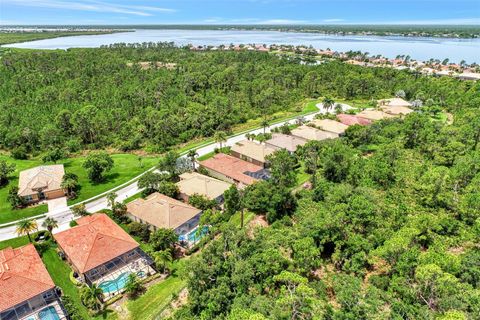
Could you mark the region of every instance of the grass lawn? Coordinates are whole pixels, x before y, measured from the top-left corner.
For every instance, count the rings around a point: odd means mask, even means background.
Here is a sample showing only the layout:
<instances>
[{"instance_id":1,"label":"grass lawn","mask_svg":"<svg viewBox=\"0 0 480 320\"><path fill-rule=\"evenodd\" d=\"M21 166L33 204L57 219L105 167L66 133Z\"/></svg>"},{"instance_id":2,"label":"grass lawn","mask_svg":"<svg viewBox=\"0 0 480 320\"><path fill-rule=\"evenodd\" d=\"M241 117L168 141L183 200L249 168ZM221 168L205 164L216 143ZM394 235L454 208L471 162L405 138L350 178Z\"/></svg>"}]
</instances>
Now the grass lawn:
<instances>
[{"instance_id":1,"label":"grass lawn","mask_svg":"<svg viewBox=\"0 0 480 320\"><path fill-rule=\"evenodd\" d=\"M305 172L305 168L303 163L302 162L300 167L296 169L296 184L297 186L301 186L304 183L310 178L310 174L309 174Z\"/></svg>"},{"instance_id":2,"label":"grass lawn","mask_svg":"<svg viewBox=\"0 0 480 320\"><path fill-rule=\"evenodd\" d=\"M114 160L114 167L106 176L105 182L98 184L94 184L89 181L86 170L82 167L85 157L78 157L61 160L58 163L64 164L66 172L71 172L77 174L79 178L80 189L77 198L68 204L72 204L95 196L128 181L144 171L152 167L158 162L158 158L152 157L144 157L140 163L137 155L127 154L115 154L111 156ZM8 184L0 189L0 224L20 219L42 214L47 212L47 205L43 205L16 210L12 210L7 199L9 187L18 185L18 180L19 172L27 169L44 164L38 157L26 160L17 160L5 155L0 155L0 160L5 160L9 163L16 163L16 170L11 176Z\"/></svg>"},{"instance_id":3,"label":"grass lawn","mask_svg":"<svg viewBox=\"0 0 480 320\"><path fill-rule=\"evenodd\" d=\"M71 281L69 277L71 270L67 263L61 260L56 251L53 247L43 253L42 259L55 284L62 289L64 295L68 295L76 305L82 318L87 319L93 318L88 314L87 308L81 303L78 287L74 285Z\"/></svg>"},{"instance_id":4,"label":"grass lawn","mask_svg":"<svg viewBox=\"0 0 480 320\"><path fill-rule=\"evenodd\" d=\"M126 303L130 314L130 319L135 320L153 319L157 317L170 303L174 294L178 294L185 286L185 282L176 275L171 275L165 280L150 287L142 296L135 300L131 300Z\"/></svg>"},{"instance_id":5,"label":"grass lawn","mask_svg":"<svg viewBox=\"0 0 480 320\"><path fill-rule=\"evenodd\" d=\"M229 222L236 226L240 227L241 223L241 212L237 212L230 217ZM245 211L244 218L244 225L247 225L255 216L255 214L254 213L249 211Z\"/></svg>"},{"instance_id":6,"label":"grass lawn","mask_svg":"<svg viewBox=\"0 0 480 320\"><path fill-rule=\"evenodd\" d=\"M23 236L21 237L5 240L0 242L0 250L10 247L15 248L23 246L29 243L28 237L27 236ZM32 239L35 238L35 235L33 234L31 235Z\"/></svg>"}]
</instances>

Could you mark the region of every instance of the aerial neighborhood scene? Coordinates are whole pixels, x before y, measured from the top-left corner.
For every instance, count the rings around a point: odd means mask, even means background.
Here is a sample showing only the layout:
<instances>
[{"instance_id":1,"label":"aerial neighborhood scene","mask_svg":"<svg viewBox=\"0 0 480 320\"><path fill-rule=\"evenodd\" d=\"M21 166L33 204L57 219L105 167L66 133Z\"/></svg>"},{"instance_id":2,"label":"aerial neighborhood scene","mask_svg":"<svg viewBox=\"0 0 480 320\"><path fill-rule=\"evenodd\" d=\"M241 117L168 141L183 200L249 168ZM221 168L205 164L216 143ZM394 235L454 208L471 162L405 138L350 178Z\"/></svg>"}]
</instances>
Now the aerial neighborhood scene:
<instances>
[{"instance_id":1,"label":"aerial neighborhood scene","mask_svg":"<svg viewBox=\"0 0 480 320\"><path fill-rule=\"evenodd\" d=\"M379 0L309 1L179 1L1 0L0 5L0 320L154 320L161 319L282 320L413 319L438 320L480 320L480 5L479 1Z\"/></svg>"}]
</instances>

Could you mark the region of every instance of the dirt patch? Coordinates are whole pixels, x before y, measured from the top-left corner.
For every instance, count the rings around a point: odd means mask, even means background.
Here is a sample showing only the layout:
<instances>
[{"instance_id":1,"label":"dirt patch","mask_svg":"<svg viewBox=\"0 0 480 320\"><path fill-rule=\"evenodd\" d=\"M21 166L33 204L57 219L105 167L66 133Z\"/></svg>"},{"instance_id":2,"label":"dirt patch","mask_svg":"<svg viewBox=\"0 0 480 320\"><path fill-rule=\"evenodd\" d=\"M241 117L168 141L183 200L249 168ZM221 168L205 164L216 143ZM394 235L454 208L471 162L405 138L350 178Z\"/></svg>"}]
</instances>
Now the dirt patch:
<instances>
[{"instance_id":1,"label":"dirt patch","mask_svg":"<svg viewBox=\"0 0 480 320\"><path fill-rule=\"evenodd\" d=\"M154 62L143 61L136 63L136 64L140 66L141 70L147 70L152 68L164 68L170 70L172 70L176 68L177 64L175 63L166 63L158 61ZM134 65L134 63L130 63L132 62L126 64L129 67L133 67Z\"/></svg>"},{"instance_id":2,"label":"dirt patch","mask_svg":"<svg viewBox=\"0 0 480 320\"><path fill-rule=\"evenodd\" d=\"M187 303L188 299L188 290L189 289L185 288L180 291L180 292L177 299L173 300L170 304L160 315L160 319L168 318L173 315L174 311L178 309Z\"/></svg>"}]
</instances>

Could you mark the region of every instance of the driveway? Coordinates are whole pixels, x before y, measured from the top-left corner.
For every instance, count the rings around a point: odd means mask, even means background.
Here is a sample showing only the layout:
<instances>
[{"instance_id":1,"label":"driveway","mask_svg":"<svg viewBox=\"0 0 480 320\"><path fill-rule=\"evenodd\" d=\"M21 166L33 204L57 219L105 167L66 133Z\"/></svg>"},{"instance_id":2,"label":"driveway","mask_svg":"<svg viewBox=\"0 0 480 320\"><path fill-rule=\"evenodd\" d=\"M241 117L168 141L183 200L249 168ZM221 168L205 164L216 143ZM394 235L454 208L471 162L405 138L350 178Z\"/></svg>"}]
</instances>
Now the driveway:
<instances>
[{"instance_id":1,"label":"driveway","mask_svg":"<svg viewBox=\"0 0 480 320\"><path fill-rule=\"evenodd\" d=\"M50 213L62 211L68 208L67 201L67 197L63 197L59 198L47 200L48 208L48 212Z\"/></svg>"}]
</instances>

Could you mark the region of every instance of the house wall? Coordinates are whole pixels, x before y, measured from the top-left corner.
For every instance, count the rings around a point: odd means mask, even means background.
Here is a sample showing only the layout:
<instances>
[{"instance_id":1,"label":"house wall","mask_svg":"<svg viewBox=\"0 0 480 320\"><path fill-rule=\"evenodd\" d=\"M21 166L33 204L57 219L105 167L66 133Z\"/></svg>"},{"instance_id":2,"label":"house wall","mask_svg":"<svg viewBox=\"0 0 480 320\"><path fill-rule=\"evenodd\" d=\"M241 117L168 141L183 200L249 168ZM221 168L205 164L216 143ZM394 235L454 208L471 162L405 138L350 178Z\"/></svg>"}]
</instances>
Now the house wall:
<instances>
[{"instance_id":1,"label":"house wall","mask_svg":"<svg viewBox=\"0 0 480 320\"><path fill-rule=\"evenodd\" d=\"M55 189L57 190L53 190L44 192L45 198L46 199L53 199L65 196L65 191L61 189ZM32 203L36 202L40 200L38 193L39 192L35 192L30 195L31 196L31 200L28 200L27 197L23 197L28 203Z\"/></svg>"},{"instance_id":2,"label":"house wall","mask_svg":"<svg viewBox=\"0 0 480 320\"><path fill-rule=\"evenodd\" d=\"M150 231L154 232L155 231L158 229L157 227L152 225L145 221L134 215L129 212L127 212L127 217L128 217L132 220L136 222L148 225Z\"/></svg>"},{"instance_id":3,"label":"house wall","mask_svg":"<svg viewBox=\"0 0 480 320\"><path fill-rule=\"evenodd\" d=\"M252 158L248 156L232 150L231 149L230 154L233 156L237 158L248 162L262 167L265 167L265 162L260 161Z\"/></svg>"}]
</instances>

